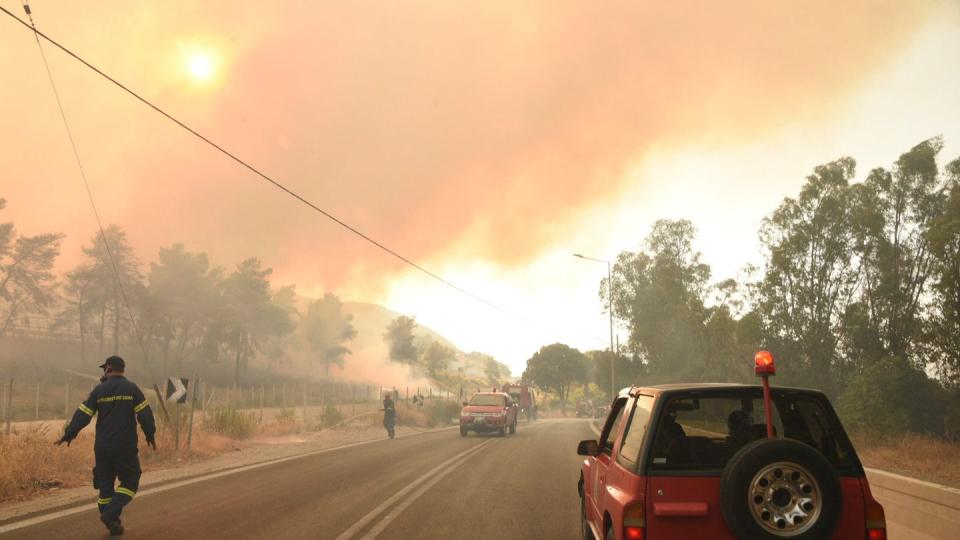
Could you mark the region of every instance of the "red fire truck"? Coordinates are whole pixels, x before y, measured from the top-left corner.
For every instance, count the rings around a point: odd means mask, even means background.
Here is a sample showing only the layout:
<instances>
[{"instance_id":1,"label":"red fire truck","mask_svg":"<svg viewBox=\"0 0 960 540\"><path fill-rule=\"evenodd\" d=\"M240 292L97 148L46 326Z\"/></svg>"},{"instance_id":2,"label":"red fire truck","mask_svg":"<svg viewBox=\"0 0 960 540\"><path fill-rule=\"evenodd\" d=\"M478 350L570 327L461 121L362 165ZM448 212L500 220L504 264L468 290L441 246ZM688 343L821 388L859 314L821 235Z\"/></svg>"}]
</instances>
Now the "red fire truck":
<instances>
[{"instance_id":1,"label":"red fire truck","mask_svg":"<svg viewBox=\"0 0 960 540\"><path fill-rule=\"evenodd\" d=\"M501 391L510 395L520 408L520 414L525 414L528 421L532 422L537 420L537 409L534 392L528 385L519 383L515 384L509 383L502 385Z\"/></svg>"}]
</instances>

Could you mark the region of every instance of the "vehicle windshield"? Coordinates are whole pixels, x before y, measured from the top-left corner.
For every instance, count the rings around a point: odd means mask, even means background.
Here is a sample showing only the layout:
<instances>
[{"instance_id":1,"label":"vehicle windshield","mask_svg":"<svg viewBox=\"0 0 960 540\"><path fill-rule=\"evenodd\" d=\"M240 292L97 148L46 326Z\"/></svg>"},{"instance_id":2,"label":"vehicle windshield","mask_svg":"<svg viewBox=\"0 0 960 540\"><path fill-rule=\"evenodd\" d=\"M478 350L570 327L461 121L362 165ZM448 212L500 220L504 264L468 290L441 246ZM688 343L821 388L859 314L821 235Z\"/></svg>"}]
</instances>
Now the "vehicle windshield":
<instances>
[{"instance_id":1,"label":"vehicle windshield","mask_svg":"<svg viewBox=\"0 0 960 540\"><path fill-rule=\"evenodd\" d=\"M761 390L705 394L700 393L671 397L661 411L649 464L652 471L720 470L737 451L747 444L766 436L765 412ZM846 435L825 402L816 396L807 394L775 392L773 396L774 407L772 418L775 435L803 442L817 448L837 469L855 466L854 454Z\"/></svg>"},{"instance_id":2,"label":"vehicle windshield","mask_svg":"<svg viewBox=\"0 0 960 540\"><path fill-rule=\"evenodd\" d=\"M503 396L495 395L474 395L468 404L475 406L505 406L505 400Z\"/></svg>"}]
</instances>

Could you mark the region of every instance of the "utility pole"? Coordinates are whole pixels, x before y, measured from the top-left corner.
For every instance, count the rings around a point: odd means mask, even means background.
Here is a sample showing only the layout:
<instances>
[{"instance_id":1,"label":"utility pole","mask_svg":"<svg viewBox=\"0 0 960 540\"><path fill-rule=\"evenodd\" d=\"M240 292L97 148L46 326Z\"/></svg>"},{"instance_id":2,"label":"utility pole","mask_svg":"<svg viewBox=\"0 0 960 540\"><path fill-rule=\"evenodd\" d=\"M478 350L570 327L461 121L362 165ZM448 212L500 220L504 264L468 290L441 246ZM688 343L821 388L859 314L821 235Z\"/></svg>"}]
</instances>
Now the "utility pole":
<instances>
[{"instance_id":1,"label":"utility pole","mask_svg":"<svg viewBox=\"0 0 960 540\"><path fill-rule=\"evenodd\" d=\"M612 269L611 261L586 256L579 254L573 254L575 257L587 260L604 263L607 265L608 272L607 293L609 321L610 343L610 350L611 354L610 365L611 397L611 402L616 396L615 371L615 360L617 355L617 351L614 342L613 320L612 309L613 292Z\"/></svg>"}]
</instances>

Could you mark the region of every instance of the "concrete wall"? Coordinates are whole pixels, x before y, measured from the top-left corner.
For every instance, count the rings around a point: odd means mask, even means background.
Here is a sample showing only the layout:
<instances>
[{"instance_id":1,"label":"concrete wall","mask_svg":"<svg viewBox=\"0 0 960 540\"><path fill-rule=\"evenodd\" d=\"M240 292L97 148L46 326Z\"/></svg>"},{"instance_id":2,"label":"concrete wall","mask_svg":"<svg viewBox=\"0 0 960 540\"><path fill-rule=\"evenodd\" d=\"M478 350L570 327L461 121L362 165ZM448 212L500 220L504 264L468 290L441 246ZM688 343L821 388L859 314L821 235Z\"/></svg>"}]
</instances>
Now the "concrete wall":
<instances>
[{"instance_id":1,"label":"concrete wall","mask_svg":"<svg viewBox=\"0 0 960 540\"><path fill-rule=\"evenodd\" d=\"M874 469L866 469L867 475L874 498L884 506L889 538L895 540L951 540L960 538L960 490L914 479Z\"/></svg>"}]
</instances>

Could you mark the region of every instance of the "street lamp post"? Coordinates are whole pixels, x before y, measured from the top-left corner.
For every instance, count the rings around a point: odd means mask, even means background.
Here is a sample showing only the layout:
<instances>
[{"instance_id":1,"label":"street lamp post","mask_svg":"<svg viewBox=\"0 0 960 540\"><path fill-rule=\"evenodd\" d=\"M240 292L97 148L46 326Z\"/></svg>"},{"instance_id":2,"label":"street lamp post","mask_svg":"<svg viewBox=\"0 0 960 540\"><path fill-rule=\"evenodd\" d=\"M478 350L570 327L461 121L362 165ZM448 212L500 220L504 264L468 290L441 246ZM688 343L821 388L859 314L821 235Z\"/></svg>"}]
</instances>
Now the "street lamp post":
<instances>
[{"instance_id":1,"label":"street lamp post","mask_svg":"<svg viewBox=\"0 0 960 540\"><path fill-rule=\"evenodd\" d=\"M612 308L613 285L612 278L612 267L611 262L606 260L585 256L581 254L573 254L573 256L586 260L604 263L607 265L608 273L608 304L611 358L610 360L611 382L611 399L616 398L616 387L614 373L614 365L616 354L614 343Z\"/></svg>"}]
</instances>

